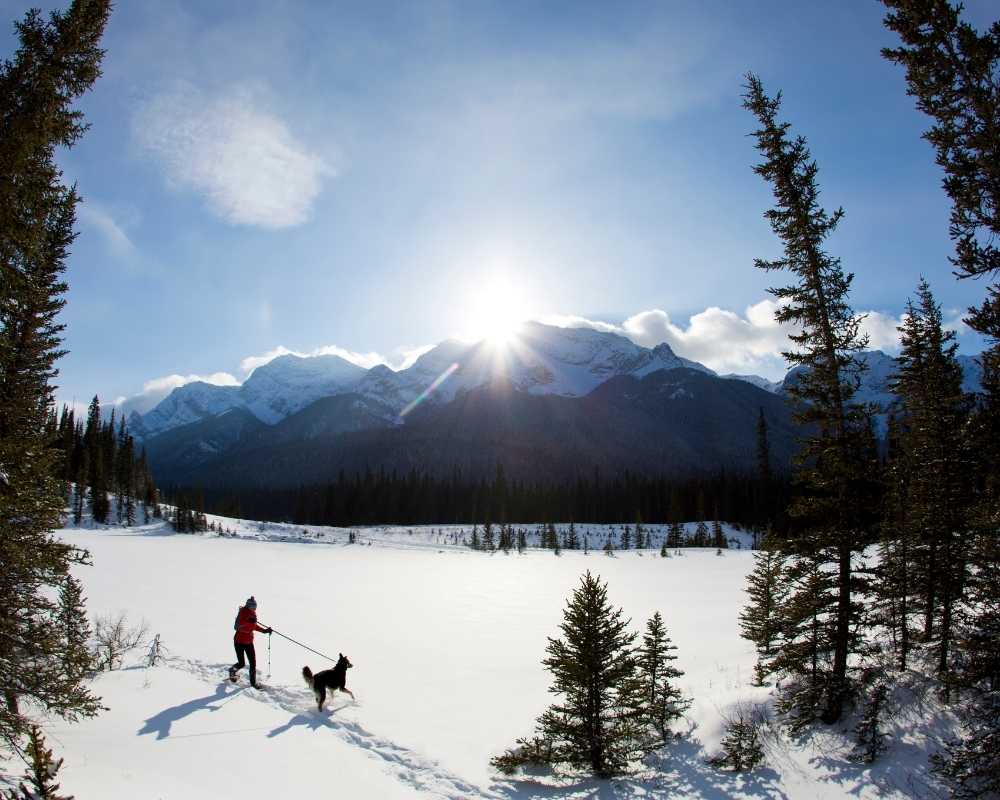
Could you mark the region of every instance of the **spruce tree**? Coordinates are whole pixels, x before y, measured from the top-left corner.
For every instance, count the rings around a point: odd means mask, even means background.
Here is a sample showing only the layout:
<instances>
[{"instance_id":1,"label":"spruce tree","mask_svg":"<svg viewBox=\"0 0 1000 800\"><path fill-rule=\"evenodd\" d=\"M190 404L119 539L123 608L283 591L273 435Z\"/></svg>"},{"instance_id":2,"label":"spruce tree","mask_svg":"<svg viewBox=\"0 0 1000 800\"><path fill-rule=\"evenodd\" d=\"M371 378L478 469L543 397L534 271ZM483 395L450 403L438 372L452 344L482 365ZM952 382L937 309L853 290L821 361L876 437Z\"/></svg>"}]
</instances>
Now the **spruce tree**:
<instances>
[{"instance_id":1,"label":"spruce tree","mask_svg":"<svg viewBox=\"0 0 1000 800\"><path fill-rule=\"evenodd\" d=\"M968 325L985 336L990 345L981 356L983 393L969 429L975 446L977 480L968 520L972 528L967 583L958 594L955 611L962 636L962 652L948 680L963 689L970 709L965 736L949 745L936 764L956 797L977 797L1000 792L1000 657L995 643L1000 639L1000 586L995 578L1000 548L1000 350L1000 249L996 244L1000 228L1000 64L1000 23L995 22L983 33L960 19L961 6L942 0L882 0L889 10L884 24L900 36L901 46L883 50L884 57L905 67L908 92L933 123L923 136L935 149L936 161L945 173L943 187L952 203L949 233L956 247L952 262L960 278L985 277L992 281L980 306L969 309Z\"/></svg>"},{"instance_id":2,"label":"spruce tree","mask_svg":"<svg viewBox=\"0 0 1000 800\"><path fill-rule=\"evenodd\" d=\"M916 550L916 527L913 523L909 489L911 469L901 443L899 423L895 414L890 412L887 427L885 468L883 472L885 484L882 530L878 560L874 570L873 590L875 605L874 620L885 627L890 634L899 670L907 670L913 632L911 621L916 609L916 585L914 563Z\"/></svg>"},{"instance_id":3,"label":"spruce tree","mask_svg":"<svg viewBox=\"0 0 1000 800\"><path fill-rule=\"evenodd\" d=\"M679 522L672 522L669 527L666 542L667 547L673 549L677 549L683 546L684 542L684 534L683 529Z\"/></svg>"},{"instance_id":4,"label":"spruce tree","mask_svg":"<svg viewBox=\"0 0 1000 800\"><path fill-rule=\"evenodd\" d=\"M71 106L97 79L102 53L98 46L109 12L108 0L76 0L65 13L53 12L47 21L36 9L15 26L20 45L13 57L0 63L0 565L0 673L3 677L4 704L0 711L0 736L12 746L29 729L23 709L24 700L69 719L96 714L100 704L80 685L65 681L61 665L65 643L57 622L57 604L51 591L62 583L72 563L87 562L87 553L53 538L50 531L59 526L64 501L58 449L52 447L50 416L63 327L57 320L67 286L62 278L73 237L77 191L64 185L56 161L56 148L72 146L86 130L81 114Z\"/></svg>"},{"instance_id":5,"label":"spruce tree","mask_svg":"<svg viewBox=\"0 0 1000 800\"><path fill-rule=\"evenodd\" d=\"M785 573L787 596L779 606L780 618L780 638L769 663L768 672L786 676L775 707L785 715L792 730L798 732L822 716L825 711L832 678L833 644L836 629L829 622L838 602L837 575L828 569L828 559L821 553L800 553L791 559Z\"/></svg>"},{"instance_id":6,"label":"spruce tree","mask_svg":"<svg viewBox=\"0 0 1000 800\"><path fill-rule=\"evenodd\" d=\"M765 539L760 550L753 554L754 568L748 576L746 591L749 598L740 615L741 637L754 643L757 653L755 672L756 685L763 685L771 671L770 662L781 634L783 604L787 593L785 569L787 560L771 539Z\"/></svg>"},{"instance_id":7,"label":"spruce tree","mask_svg":"<svg viewBox=\"0 0 1000 800\"><path fill-rule=\"evenodd\" d=\"M712 546L722 549L723 548L728 548L728 542L725 536L721 523L717 518L712 523Z\"/></svg>"},{"instance_id":8,"label":"spruce tree","mask_svg":"<svg viewBox=\"0 0 1000 800\"><path fill-rule=\"evenodd\" d=\"M566 549L575 550L579 548L579 540L574 523L571 520L570 522L567 534L566 545Z\"/></svg>"},{"instance_id":9,"label":"spruce tree","mask_svg":"<svg viewBox=\"0 0 1000 800\"><path fill-rule=\"evenodd\" d=\"M8 800L74 800L73 796L59 794L60 785L54 781L63 763L63 759L54 760L52 751L45 746L45 740L40 728L34 725L29 730L26 754L29 763L25 781L21 783L18 791L9 790L6 796Z\"/></svg>"},{"instance_id":10,"label":"spruce tree","mask_svg":"<svg viewBox=\"0 0 1000 800\"><path fill-rule=\"evenodd\" d=\"M706 524L703 520L699 520L697 524L693 540L691 544L696 547L706 547L709 543L709 530Z\"/></svg>"},{"instance_id":11,"label":"spruce tree","mask_svg":"<svg viewBox=\"0 0 1000 800\"><path fill-rule=\"evenodd\" d=\"M842 272L839 260L822 249L844 214L841 208L830 214L818 204L817 168L802 137L790 137L790 124L778 120L781 97L769 98L758 78L750 73L743 105L756 116L760 126L753 134L763 159L753 170L772 185L776 206L764 214L784 246L783 258L773 260L756 259L755 266L766 271L788 271L794 278L790 285L771 290L781 303L775 320L796 325L800 332L790 335L794 348L783 354L788 361L804 368L787 391L796 404L795 415L802 431L795 475L800 493L788 511L795 519L800 550L833 572L833 603L829 605L827 593L815 598L827 633L814 640L832 648L829 674L813 686L821 689L824 722L837 722L851 690L848 667L858 607L853 598L857 580L853 558L871 541L870 509L875 492L870 427L865 408L852 401L863 366L856 356L867 344L847 298L853 276Z\"/></svg>"},{"instance_id":12,"label":"spruce tree","mask_svg":"<svg viewBox=\"0 0 1000 800\"><path fill-rule=\"evenodd\" d=\"M945 173L942 185L952 203L949 232L955 244L955 255L951 259L960 278L987 278L993 281L986 289L987 297L979 307L970 309L967 323L992 343L983 356L984 384L990 394L996 395L1000 381L1000 263L1000 156L1000 23L995 22L982 34L960 18L961 5L942 0L882 0L889 10L885 18L885 26L899 35L901 46L883 49L882 56L906 68L907 93L915 98L918 109L932 118L932 126L922 135L935 149L936 161Z\"/></svg>"},{"instance_id":13,"label":"spruce tree","mask_svg":"<svg viewBox=\"0 0 1000 800\"><path fill-rule=\"evenodd\" d=\"M925 280L917 288L918 303L909 302L901 329L901 345L897 372L890 386L899 399L901 414L898 441L907 471L907 493L906 526L917 531L913 547L907 549L907 558L914 561L907 587L915 583L924 614L924 641L936 640L938 671L944 675L948 668L950 647L953 636L955 607L968 575L966 547L969 531L968 519L972 495L970 482L971 462L964 439L969 406L962 391L962 370L955 357L955 332L943 330L942 314ZM910 529L900 531L901 547L909 540Z\"/></svg>"},{"instance_id":14,"label":"spruce tree","mask_svg":"<svg viewBox=\"0 0 1000 800\"><path fill-rule=\"evenodd\" d=\"M683 715L692 704L672 682L685 673L670 664L678 658L672 654L678 648L671 643L659 610L647 622L642 643L638 650L639 669L647 720L662 741L666 739L669 724Z\"/></svg>"},{"instance_id":15,"label":"spruce tree","mask_svg":"<svg viewBox=\"0 0 1000 800\"><path fill-rule=\"evenodd\" d=\"M552 760L592 770L598 777L609 777L623 772L628 764L641 750L642 698L639 694L636 654L634 648L635 634L628 631L629 621L607 601L607 585L588 571L565 608L560 638L550 638L543 664L554 678L550 691L559 698L538 720L538 734L552 744Z\"/></svg>"},{"instance_id":16,"label":"spruce tree","mask_svg":"<svg viewBox=\"0 0 1000 800\"><path fill-rule=\"evenodd\" d=\"M71 575L67 575L59 590L58 620L64 645L61 652L61 661L64 674L69 685L76 685L82 682L92 670L93 660L89 647L91 628L87 618L86 603L81 583Z\"/></svg>"}]
</instances>

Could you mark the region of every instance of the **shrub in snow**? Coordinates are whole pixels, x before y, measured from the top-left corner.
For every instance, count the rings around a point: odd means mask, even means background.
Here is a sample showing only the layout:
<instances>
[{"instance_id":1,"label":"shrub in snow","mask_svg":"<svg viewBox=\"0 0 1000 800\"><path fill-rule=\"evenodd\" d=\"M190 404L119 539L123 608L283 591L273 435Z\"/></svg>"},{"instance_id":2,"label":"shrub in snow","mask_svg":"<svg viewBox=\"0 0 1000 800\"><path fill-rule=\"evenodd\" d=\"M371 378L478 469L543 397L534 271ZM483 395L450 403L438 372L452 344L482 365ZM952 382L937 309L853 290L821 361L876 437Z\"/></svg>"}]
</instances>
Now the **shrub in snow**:
<instances>
[{"instance_id":1,"label":"shrub in snow","mask_svg":"<svg viewBox=\"0 0 1000 800\"><path fill-rule=\"evenodd\" d=\"M758 705L746 705L740 704L726 719L726 734L721 743L722 751L708 760L708 764L721 768L729 768L735 771L750 771L764 762L763 733L768 723L768 719L765 707Z\"/></svg>"},{"instance_id":2,"label":"shrub in snow","mask_svg":"<svg viewBox=\"0 0 1000 800\"><path fill-rule=\"evenodd\" d=\"M140 646L146 638L148 633L147 624L143 621L133 626L129 625L126 615L121 613L116 616L108 615L96 618L94 627L95 655L99 669L111 671L120 667L125 654Z\"/></svg>"},{"instance_id":3,"label":"shrub in snow","mask_svg":"<svg viewBox=\"0 0 1000 800\"><path fill-rule=\"evenodd\" d=\"M973 693L966 704L963 737L949 740L942 750L932 756L932 770L948 784L952 797L963 800L1000 797L1000 690Z\"/></svg>"},{"instance_id":4,"label":"shrub in snow","mask_svg":"<svg viewBox=\"0 0 1000 800\"><path fill-rule=\"evenodd\" d=\"M857 745L851 756L851 760L868 764L873 763L887 747L885 740L888 736L880 728L881 719L885 709L888 691L887 685L883 681L879 681L868 690L861 718L855 728Z\"/></svg>"}]
</instances>

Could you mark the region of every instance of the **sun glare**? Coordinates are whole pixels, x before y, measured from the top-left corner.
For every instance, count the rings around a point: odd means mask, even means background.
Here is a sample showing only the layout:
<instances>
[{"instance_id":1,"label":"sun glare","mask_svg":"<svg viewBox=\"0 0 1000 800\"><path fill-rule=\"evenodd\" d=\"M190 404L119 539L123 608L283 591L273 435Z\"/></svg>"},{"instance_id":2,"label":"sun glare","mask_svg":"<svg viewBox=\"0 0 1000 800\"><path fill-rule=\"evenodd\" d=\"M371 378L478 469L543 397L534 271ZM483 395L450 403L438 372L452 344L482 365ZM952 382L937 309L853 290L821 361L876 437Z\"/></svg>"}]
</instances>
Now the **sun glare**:
<instances>
[{"instance_id":1,"label":"sun glare","mask_svg":"<svg viewBox=\"0 0 1000 800\"><path fill-rule=\"evenodd\" d=\"M470 321L470 333L473 338L486 341L495 347L504 347L514 339L520 326L528 317L528 310L521 291L507 280L495 279L476 289L477 297L470 303L472 314Z\"/></svg>"}]
</instances>

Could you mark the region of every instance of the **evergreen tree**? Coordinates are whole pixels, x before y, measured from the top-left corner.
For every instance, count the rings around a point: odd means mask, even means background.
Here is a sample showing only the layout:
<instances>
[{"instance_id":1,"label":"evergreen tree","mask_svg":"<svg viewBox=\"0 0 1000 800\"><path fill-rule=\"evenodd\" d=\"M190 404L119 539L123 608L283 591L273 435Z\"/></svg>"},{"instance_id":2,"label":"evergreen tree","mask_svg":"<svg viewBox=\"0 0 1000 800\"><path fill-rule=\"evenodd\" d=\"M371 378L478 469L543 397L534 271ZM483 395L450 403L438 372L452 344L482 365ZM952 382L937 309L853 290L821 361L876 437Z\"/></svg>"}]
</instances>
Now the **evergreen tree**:
<instances>
[{"instance_id":1,"label":"evergreen tree","mask_svg":"<svg viewBox=\"0 0 1000 800\"><path fill-rule=\"evenodd\" d=\"M684 534L683 529L679 522L672 522L669 527L666 542L667 547L671 549L677 549L683 546L684 542Z\"/></svg>"},{"instance_id":2,"label":"evergreen tree","mask_svg":"<svg viewBox=\"0 0 1000 800\"><path fill-rule=\"evenodd\" d=\"M670 664L678 658L671 653L677 650L669 638L661 616L658 610L647 622L642 644L639 648L638 655L643 697L648 721L662 741L666 739L669 724L674 720L679 719L690 706L691 701L684 698L682 692L671 682L685 673Z\"/></svg>"},{"instance_id":3,"label":"evergreen tree","mask_svg":"<svg viewBox=\"0 0 1000 800\"><path fill-rule=\"evenodd\" d=\"M92 669L93 661L89 646L91 630L87 617L86 603L83 593L82 585L71 575L67 575L59 589L58 621L62 636L63 646L60 653L63 672L69 685L75 685L81 683Z\"/></svg>"},{"instance_id":4,"label":"evergreen tree","mask_svg":"<svg viewBox=\"0 0 1000 800\"><path fill-rule=\"evenodd\" d=\"M471 549L476 550L481 550L481 544L478 529L478 524L474 524L470 539L469 545Z\"/></svg>"},{"instance_id":5,"label":"evergreen tree","mask_svg":"<svg viewBox=\"0 0 1000 800\"><path fill-rule=\"evenodd\" d=\"M63 763L63 759L54 760L52 751L46 747L44 737L39 727L33 726L29 729L27 750L28 766L26 777L27 783L22 782L19 787L19 791L8 790L7 800L74 800L73 796L62 795L58 793L60 786L55 779Z\"/></svg>"},{"instance_id":6,"label":"evergreen tree","mask_svg":"<svg viewBox=\"0 0 1000 800\"><path fill-rule=\"evenodd\" d=\"M75 473L75 487L73 511L73 516L74 524L79 525L82 520L85 508L85 501L87 488L86 478L88 471L88 454L83 450L80 463L77 467Z\"/></svg>"},{"instance_id":7,"label":"evergreen tree","mask_svg":"<svg viewBox=\"0 0 1000 800\"><path fill-rule=\"evenodd\" d=\"M627 550L631 548L631 531L630 526L624 525L622 528L620 538L620 550Z\"/></svg>"},{"instance_id":8,"label":"evergreen tree","mask_svg":"<svg viewBox=\"0 0 1000 800\"><path fill-rule=\"evenodd\" d=\"M938 671L947 672L954 625L954 608L967 578L967 520L971 498L970 473L972 464L963 439L969 408L962 391L962 370L955 357L954 332L943 330L942 315L925 280L918 285L918 304L909 303L901 330L901 347L897 371L891 385L900 402L902 414L899 441L907 471L907 525L916 529L915 546L907 550L907 558L914 558L913 581L923 606L925 642L937 638ZM906 538L910 531L899 532Z\"/></svg>"},{"instance_id":9,"label":"evergreen tree","mask_svg":"<svg viewBox=\"0 0 1000 800\"><path fill-rule=\"evenodd\" d=\"M493 528L491 521L487 519L484 525L482 544L482 549L493 553L496 549Z\"/></svg>"},{"instance_id":10,"label":"evergreen tree","mask_svg":"<svg viewBox=\"0 0 1000 800\"><path fill-rule=\"evenodd\" d=\"M579 549L579 539L574 524L571 520L568 528L565 549L574 550Z\"/></svg>"},{"instance_id":11,"label":"evergreen tree","mask_svg":"<svg viewBox=\"0 0 1000 800\"><path fill-rule=\"evenodd\" d=\"M962 7L943 0L882 0L888 9L884 25L900 36L900 47L883 49L882 56L905 67L908 90L918 108L934 121L923 136L935 150L937 163L944 171L943 187L952 202L949 232L955 244L955 256L951 259L960 278L992 278L983 305L971 309L966 323L989 339L991 345L983 355L984 387L995 396L1000 380L1000 248L996 243L1000 232L1000 86L1000 24L995 23L983 34L959 18Z\"/></svg>"},{"instance_id":12,"label":"evergreen tree","mask_svg":"<svg viewBox=\"0 0 1000 800\"><path fill-rule=\"evenodd\" d=\"M558 546L558 535L554 523L548 522L545 527L544 546L549 549L556 549Z\"/></svg>"},{"instance_id":13,"label":"evergreen tree","mask_svg":"<svg viewBox=\"0 0 1000 800\"><path fill-rule=\"evenodd\" d=\"M875 488L870 426L865 409L852 401L863 367L855 355L868 344L847 299L852 276L843 273L838 259L825 252L822 245L844 216L841 208L829 215L818 203L817 168L802 137L790 138L789 125L777 119L781 99L767 96L758 78L750 73L744 103L761 124L753 134L763 159L753 170L772 185L777 206L764 214L784 246L784 257L771 261L756 259L756 266L766 271L786 270L795 278L791 285L771 290L781 303L775 320L796 325L800 332L789 336L795 347L783 355L789 361L804 368L787 391L796 404L795 418L802 430L796 477L801 492L788 512L796 519L798 549L834 576L832 606L825 592L813 597L829 631L812 641L831 647L832 664L821 682L811 682L812 689L822 689L824 722L837 722L850 691L848 664L859 605L852 599L858 580L853 559L870 542L872 521L869 517ZM805 715L811 715L815 697L809 695ZM795 598L798 604L810 602L806 596Z\"/></svg>"},{"instance_id":14,"label":"evergreen tree","mask_svg":"<svg viewBox=\"0 0 1000 800\"><path fill-rule=\"evenodd\" d=\"M72 103L97 80L102 52L98 46L109 11L108 0L76 0L65 13L54 12L46 21L38 10L31 11L15 26L20 45L13 57L0 63L0 565L0 672L3 676L4 703L0 711L0 736L13 747L29 725L22 709L24 699L68 719L96 714L100 704L80 685L67 681L62 672L63 642L52 590L60 585L72 563L86 563L88 554L53 537L49 531L59 526L64 500L58 448L52 447L51 411L62 327L56 320L67 287L62 278L72 240L78 194L62 184L55 148L72 146L86 129L81 112L72 110Z\"/></svg>"},{"instance_id":15,"label":"evergreen tree","mask_svg":"<svg viewBox=\"0 0 1000 800\"><path fill-rule=\"evenodd\" d=\"M697 524L693 540L691 544L696 547L705 547L709 545L709 531L707 525L703 520L699 520Z\"/></svg>"},{"instance_id":16,"label":"evergreen tree","mask_svg":"<svg viewBox=\"0 0 1000 800\"><path fill-rule=\"evenodd\" d=\"M749 598L740 615L741 637L754 643L757 651L757 662L755 666L756 685L763 685L771 670L769 663L781 633L781 613L786 595L785 570L787 559L780 552L771 539L765 539L761 550L754 552L754 568L748 576L746 591Z\"/></svg>"},{"instance_id":17,"label":"evergreen tree","mask_svg":"<svg viewBox=\"0 0 1000 800\"><path fill-rule=\"evenodd\" d=\"M712 545L720 549L729 547L728 542L725 536L721 523L717 518L712 523Z\"/></svg>"},{"instance_id":18,"label":"evergreen tree","mask_svg":"<svg viewBox=\"0 0 1000 800\"><path fill-rule=\"evenodd\" d=\"M793 731L799 731L823 715L831 682L834 627L827 622L837 606L838 595L836 574L827 569L828 559L822 554L800 554L792 559L785 571L787 595L780 607L780 638L769 665L768 672L786 676L776 707L786 715Z\"/></svg>"},{"instance_id":19,"label":"evergreen tree","mask_svg":"<svg viewBox=\"0 0 1000 800\"><path fill-rule=\"evenodd\" d=\"M899 669L907 669L913 631L911 621L917 606L915 595L916 587L914 560L917 549L916 530L910 510L910 467L901 444L899 425L895 413L890 413L888 421L886 462L884 472L886 486L881 540L873 585L875 608L874 620L883 625L890 634Z\"/></svg>"},{"instance_id":20,"label":"evergreen tree","mask_svg":"<svg viewBox=\"0 0 1000 800\"><path fill-rule=\"evenodd\" d=\"M634 642L637 635L627 630L631 620L624 619L622 609L614 610L607 598L607 587L588 571L566 605L560 638L550 638L543 663L554 679L550 691L559 698L539 719L537 725L539 738L551 744L551 761L590 769L601 778L620 774L642 748L642 699L639 690Z\"/></svg>"},{"instance_id":21,"label":"evergreen tree","mask_svg":"<svg viewBox=\"0 0 1000 800\"><path fill-rule=\"evenodd\" d=\"M882 0L889 10L884 24L900 36L901 46L883 50L884 57L905 67L908 90L920 110L932 118L932 127L923 135L935 149L937 163L944 171L943 187L952 203L949 233L956 246L953 262L960 278L984 276L992 280L982 304L969 310L968 325L985 336L990 344L980 358L983 369L983 395L970 427L977 458L975 494L967 517L973 531L969 552L969 569L965 586L951 587L948 594L956 594L955 613L962 635L962 655L951 667L949 682L964 690L969 709L965 736L947 746L935 766L948 781L954 797L971 798L1000 793L1000 661L996 644L1000 637L1000 586L995 579L1000 536L1000 320L1000 248L996 247L1000 224L1000 110L1000 24L995 22L982 34L960 19L961 6L942 0ZM946 646L939 646L938 657L946 656ZM945 574L945 580L953 584L956 576ZM944 634L944 607L942 603L941 629Z\"/></svg>"}]
</instances>

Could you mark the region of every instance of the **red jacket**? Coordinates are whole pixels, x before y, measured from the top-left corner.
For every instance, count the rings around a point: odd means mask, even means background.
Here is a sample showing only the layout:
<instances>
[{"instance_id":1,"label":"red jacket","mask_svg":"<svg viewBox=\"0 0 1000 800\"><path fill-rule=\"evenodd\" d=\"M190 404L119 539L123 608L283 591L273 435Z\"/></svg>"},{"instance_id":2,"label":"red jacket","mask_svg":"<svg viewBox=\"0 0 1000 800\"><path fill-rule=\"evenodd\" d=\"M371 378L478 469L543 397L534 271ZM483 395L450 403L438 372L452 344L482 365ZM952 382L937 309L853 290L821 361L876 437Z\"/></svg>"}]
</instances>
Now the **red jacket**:
<instances>
[{"instance_id":1,"label":"red jacket","mask_svg":"<svg viewBox=\"0 0 1000 800\"><path fill-rule=\"evenodd\" d=\"M257 624L256 614L254 610L244 606L239 609L236 623L237 629L234 638L234 642L242 644L253 644L254 631L266 632L267 629Z\"/></svg>"}]
</instances>

